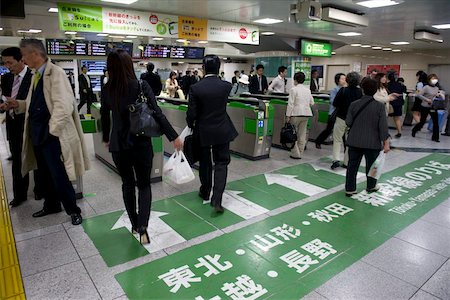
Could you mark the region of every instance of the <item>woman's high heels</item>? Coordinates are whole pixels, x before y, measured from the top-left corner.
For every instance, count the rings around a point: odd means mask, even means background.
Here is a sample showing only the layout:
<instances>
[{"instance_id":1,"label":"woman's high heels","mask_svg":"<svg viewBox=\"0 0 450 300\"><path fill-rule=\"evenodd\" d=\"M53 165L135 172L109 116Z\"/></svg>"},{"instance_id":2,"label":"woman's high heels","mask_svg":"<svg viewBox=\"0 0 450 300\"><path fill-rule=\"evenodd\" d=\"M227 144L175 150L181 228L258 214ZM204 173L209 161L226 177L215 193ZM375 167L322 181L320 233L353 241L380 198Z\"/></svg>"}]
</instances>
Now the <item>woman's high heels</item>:
<instances>
[{"instance_id":1,"label":"woman's high heels","mask_svg":"<svg viewBox=\"0 0 450 300\"><path fill-rule=\"evenodd\" d=\"M140 242L142 245L146 244L150 244L150 239L146 228L140 228L139 232L140 236Z\"/></svg>"}]
</instances>

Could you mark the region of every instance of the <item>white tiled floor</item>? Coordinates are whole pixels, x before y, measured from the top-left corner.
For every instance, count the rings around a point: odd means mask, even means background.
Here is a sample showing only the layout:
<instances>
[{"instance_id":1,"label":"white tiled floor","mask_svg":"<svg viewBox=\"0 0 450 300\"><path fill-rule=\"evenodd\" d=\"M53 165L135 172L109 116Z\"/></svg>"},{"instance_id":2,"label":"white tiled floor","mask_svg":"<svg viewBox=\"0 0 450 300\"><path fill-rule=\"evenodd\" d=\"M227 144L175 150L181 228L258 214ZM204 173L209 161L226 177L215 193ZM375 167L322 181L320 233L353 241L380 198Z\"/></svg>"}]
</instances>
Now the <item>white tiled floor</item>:
<instances>
[{"instance_id":1,"label":"white tiled floor","mask_svg":"<svg viewBox=\"0 0 450 300\"><path fill-rule=\"evenodd\" d=\"M11 209L11 213L23 278L28 299L127 299L123 291L114 278L115 274L200 242L231 231L255 220L250 220L167 249L112 268L108 268L91 241L81 228L70 225L68 216L62 213L43 218L33 219L30 214L42 208L42 202L32 200L31 184L28 201L19 207ZM305 299L409 299L450 299L450 193L449 200L434 209L358 262L342 272L308 295ZM93 153L92 136L86 135L92 165L92 169L84 176L84 193L90 196L78 202L84 217L99 215L108 212L123 209L120 177L96 160ZM313 143L309 143L302 160L296 161L290 160L288 152L273 148L270 159L254 162L239 158L233 157L229 170L229 180L235 180L289 166L295 163L302 163L331 155L331 146L323 146L322 150L315 149ZM401 139L395 139L391 144L401 148L429 148L445 150L450 149L450 137L442 136L441 143L431 143L431 135L423 130L415 139L410 136L410 128L406 128ZM164 182L152 184L154 201L198 189L198 183L177 186ZM406 152L402 150L394 150L388 156L387 170L391 170L427 155L423 152ZM4 170L8 193L11 193L11 182L10 163L6 159L8 155L4 137L0 142L0 155Z\"/></svg>"}]
</instances>

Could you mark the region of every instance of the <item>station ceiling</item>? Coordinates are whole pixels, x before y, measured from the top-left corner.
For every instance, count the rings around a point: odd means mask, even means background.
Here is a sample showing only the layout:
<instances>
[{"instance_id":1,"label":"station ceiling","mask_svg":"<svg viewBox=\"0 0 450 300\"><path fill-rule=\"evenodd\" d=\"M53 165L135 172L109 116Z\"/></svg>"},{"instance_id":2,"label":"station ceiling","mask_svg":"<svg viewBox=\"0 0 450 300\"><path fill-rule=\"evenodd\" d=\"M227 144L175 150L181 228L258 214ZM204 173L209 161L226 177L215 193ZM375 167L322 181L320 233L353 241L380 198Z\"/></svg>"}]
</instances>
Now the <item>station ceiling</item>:
<instances>
[{"instance_id":1,"label":"station ceiling","mask_svg":"<svg viewBox=\"0 0 450 300\"><path fill-rule=\"evenodd\" d=\"M405 41L411 44L403 46L394 46L405 52L412 51L441 51L446 53L450 52L450 29L444 30L433 29L432 25L450 23L450 0L403 0L399 5L377 8L368 8L356 4L359 0L324 0L318 1L324 6L332 6L362 14L369 18L369 27L354 27L321 21L302 21L296 24L290 14L290 5L298 1L274 0L224 0L140 0L130 5L125 5L102 2L98 0L78 0L66 2L125 8L162 13L172 14L243 23L250 23L261 17L269 17L284 20L278 24L260 26L260 31L274 31L277 39L261 39L261 49L270 49L270 44L278 39L295 40L301 37L328 40L338 47L355 43L393 47L389 42L396 41ZM43 29L36 37L55 38L64 38L64 32L59 30L57 14L48 12L48 8L56 6L57 0L25 0L26 19L1 18L0 25L4 30L0 31L0 35L21 36L16 30L30 28ZM441 34L444 43L432 43L414 40L414 30L430 30ZM350 37L342 37L337 34L349 31L360 32L362 36ZM372 50L348 46L346 52L351 53L359 53ZM79 33L89 39L97 35ZM214 42L208 45L214 47Z\"/></svg>"}]
</instances>

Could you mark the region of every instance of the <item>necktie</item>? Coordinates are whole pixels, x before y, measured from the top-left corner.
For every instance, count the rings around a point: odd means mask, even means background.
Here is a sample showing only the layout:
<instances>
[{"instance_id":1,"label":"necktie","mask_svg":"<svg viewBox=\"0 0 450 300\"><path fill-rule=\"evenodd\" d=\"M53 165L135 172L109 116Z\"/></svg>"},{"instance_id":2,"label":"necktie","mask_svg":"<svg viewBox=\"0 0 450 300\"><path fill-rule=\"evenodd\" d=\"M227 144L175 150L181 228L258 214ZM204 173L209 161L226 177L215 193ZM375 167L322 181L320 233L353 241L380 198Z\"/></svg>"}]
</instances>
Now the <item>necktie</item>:
<instances>
[{"instance_id":1,"label":"necktie","mask_svg":"<svg viewBox=\"0 0 450 300\"><path fill-rule=\"evenodd\" d=\"M261 80L261 76L258 76L259 86L259 91L263 92L262 91L262 85Z\"/></svg>"},{"instance_id":2,"label":"necktie","mask_svg":"<svg viewBox=\"0 0 450 300\"><path fill-rule=\"evenodd\" d=\"M20 75L17 75L13 83L13 85L11 93L11 98L16 99L20 86L21 82L20 77Z\"/></svg>"},{"instance_id":3,"label":"necktie","mask_svg":"<svg viewBox=\"0 0 450 300\"><path fill-rule=\"evenodd\" d=\"M21 84L20 75L17 75L13 83L13 85L11 93L11 98L16 99L19 89ZM9 114L13 119L14 117L14 110L12 109L9 110Z\"/></svg>"},{"instance_id":4,"label":"necktie","mask_svg":"<svg viewBox=\"0 0 450 300\"><path fill-rule=\"evenodd\" d=\"M33 89L35 89L41 77L41 75L37 70L34 77L33 85Z\"/></svg>"}]
</instances>

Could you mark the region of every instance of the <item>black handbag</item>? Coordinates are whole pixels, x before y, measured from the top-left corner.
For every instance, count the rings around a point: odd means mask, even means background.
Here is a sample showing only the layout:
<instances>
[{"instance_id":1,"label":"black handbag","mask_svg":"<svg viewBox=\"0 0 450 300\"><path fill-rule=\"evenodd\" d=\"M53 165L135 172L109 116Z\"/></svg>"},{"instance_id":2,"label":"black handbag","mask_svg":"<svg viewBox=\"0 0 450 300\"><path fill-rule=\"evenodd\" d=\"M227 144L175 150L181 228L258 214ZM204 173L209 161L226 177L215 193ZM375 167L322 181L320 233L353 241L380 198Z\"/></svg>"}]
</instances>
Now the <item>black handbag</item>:
<instances>
[{"instance_id":1,"label":"black handbag","mask_svg":"<svg viewBox=\"0 0 450 300\"><path fill-rule=\"evenodd\" d=\"M160 127L158 123L154 117L155 111L149 106L147 97L143 94L141 85L141 81L139 81L139 92L138 97L135 103L128 106L129 111L130 131L129 129L131 135L139 137L148 137L148 138L161 136L161 132Z\"/></svg>"},{"instance_id":2,"label":"black handbag","mask_svg":"<svg viewBox=\"0 0 450 300\"><path fill-rule=\"evenodd\" d=\"M183 151L185 155L186 158L191 166L198 162L200 157L200 145L198 137L198 135L194 132L193 134L186 136L185 141L184 139Z\"/></svg>"},{"instance_id":3,"label":"black handbag","mask_svg":"<svg viewBox=\"0 0 450 300\"><path fill-rule=\"evenodd\" d=\"M437 110L445 110L446 108L446 101L443 99L439 98L435 98L432 103L432 109Z\"/></svg>"},{"instance_id":4,"label":"black handbag","mask_svg":"<svg viewBox=\"0 0 450 300\"><path fill-rule=\"evenodd\" d=\"M295 126L288 122L286 122L284 126L281 130L280 137L280 142L283 147L284 148L290 150L293 148L297 140L297 134Z\"/></svg>"}]
</instances>

